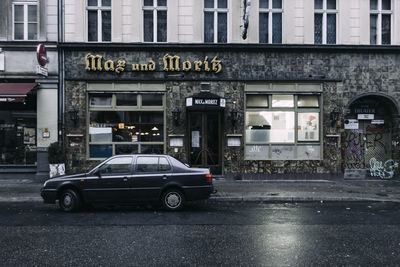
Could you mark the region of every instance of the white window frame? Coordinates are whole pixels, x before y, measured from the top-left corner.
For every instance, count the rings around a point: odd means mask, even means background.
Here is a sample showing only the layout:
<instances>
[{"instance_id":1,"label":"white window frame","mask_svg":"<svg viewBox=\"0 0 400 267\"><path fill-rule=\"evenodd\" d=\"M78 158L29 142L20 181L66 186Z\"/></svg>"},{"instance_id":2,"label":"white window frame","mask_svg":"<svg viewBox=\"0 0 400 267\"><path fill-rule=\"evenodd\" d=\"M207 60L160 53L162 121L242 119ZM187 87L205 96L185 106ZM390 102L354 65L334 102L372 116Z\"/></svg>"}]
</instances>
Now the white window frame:
<instances>
[{"instance_id":1,"label":"white window frame","mask_svg":"<svg viewBox=\"0 0 400 267\"><path fill-rule=\"evenodd\" d=\"M203 1L203 42L205 42L204 37L204 33L205 25L204 16L205 12L213 12L214 18L214 42L212 43L218 43L218 13L226 13L227 15L227 43L229 43L229 18L230 20L229 13L229 8L230 0L227 0L227 8L218 8L218 0L214 0L214 7L212 8L205 8L204 5L204 0Z\"/></svg>"},{"instance_id":2,"label":"white window frame","mask_svg":"<svg viewBox=\"0 0 400 267\"><path fill-rule=\"evenodd\" d=\"M112 24L112 0L110 6L102 6L102 0L97 0L97 6L89 6L88 4L88 0L86 2L86 11L87 9L86 15L86 19L87 23L86 27L87 33L86 35L88 42L103 42L102 37L102 11L110 11L111 13L111 40L109 41L103 41L106 42L111 42L113 38L112 29L113 25ZM89 11L97 11L97 34L98 40L96 41L89 41L89 34L88 29L89 17L88 15Z\"/></svg>"},{"instance_id":3,"label":"white window frame","mask_svg":"<svg viewBox=\"0 0 400 267\"><path fill-rule=\"evenodd\" d=\"M298 91L285 91L263 90L261 86L259 90L249 90L244 92L244 112L251 112L270 111L281 112L289 111L294 113L294 142L273 142L269 141L261 142L247 142L247 134L245 129L244 133L244 152L245 158L243 159L249 161L256 160L275 160L298 161L306 160L298 156L298 147L306 145L315 145L320 147L318 159L308 159L310 160L323 160L323 144L324 140L323 135L323 100L321 92L307 91L300 90ZM318 135L319 136L318 141L309 141L299 140L298 119L300 113L318 113L319 118L318 125L319 132ZM269 154L264 158L256 159L248 158L246 155L246 145L254 145L269 146ZM272 146L294 146L294 158L286 159L278 159L272 157ZM268 95L268 107L247 107L247 96L253 94ZM272 107L272 95L293 95L293 107ZM314 95L318 96L318 107L298 107L298 97L301 95ZM245 128L246 128L246 118L243 122Z\"/></svg>"},{"instance_id":4,"label":"white window frame","mask_svg":"<svg viewBox=\"0 0 400 267\"><path fill-rule=\"evenodd\" d=\"M259 13L268 13L268 41L267 43L271 44L273 40L273 30L272 21L273 13L281 13L282 15L282 19L281 23L282 23L281 27L282 31L281 33L282 35L282 39L283 39L283 12L284 0L280 0L282 1L282 7L281 9L273 8L272 3L273 5L273 0L268 0L268 8L259 8ZM281 44L284 41L282 40Z\"/></svg>"},{"instance_id":5,"label":"white window frame","mask_svg":"<svg viewBox=\"0 0 400 267\"><path fill-rule=\"evenodd\" d=\"M112 89L115 84L111 84L109 89L105 90L87 89L86 95L87 99L86 116L87 133L86 144L86 158L89 160L104 160L105 158L90 157L90 145L112 145L112 156L116 156L116 145L136 145L138 149L138 153L141 153L142 149L142 145L162 145L164 154L166 150L167 130L166 105L166 92L163 90L153 89L149 90L143 89L139 90L129 89ZM120 111L144 112L163 112L163 141L146 141L124 142L117 142L113 141L109 142L96 142L90 141L90 136L89 132L90 126L90 112L95 112L98 111L112 111L116 112ZM117 105L116 94L119 93L135 93L137 96L137 101L136 105L129 106ZM102 106L98 105L90 105L90 95L99 93L111 94L111 105L106 105ZM143 106L142 94L155 94L162 95L162 106ZM143 85L138 84L138 87L143 87ZM134 87L136 86L132 85L130 86ZM88 88L89 84L87 84Z\"/></svg>"},{"instance_id":6,"label":"white window frame","mask_svg":"<svg viewBox=\"0 0 400 267\"><path fill-rule=\"evenodd\" d=\"M370 15L377 15L377 26L376 24L377 32L377 36L376 45L382 45L382 15L390 15L391 17L391 23L390 27L391 35L391 40L390 44L392 43L393 37L393 1L391 1L391 9L389 10L382 10L382 0L377 0L378 4L377 10L371 10L371 6L370 9ZM369 32L370 32L371 35L371 29Z\"/></svg>"},{"instance_id":7,"label":"white window frame","mask_svg":"<svg viewBox=\"0 0 400 267\"><path fill-rule=\"evenodd\" d=\"M315 4L314 7L314 14L321 14L323 15L322 22L322 44L327 44L327 15L330 14L335 14L336 16L336 40L335 44L338 44L338 28L339 30L338 23L338 1L336 0L336 9L327 9L327 0L321 0L323 1L323 5L322 9L315 9ZM314 34L314 44L315 42L315 32ZM314 28L315 26L315 21L314 23Z\"/></svg>"},{"instance_id":8,"label":"white window frame","mask_svg":"<svg viewBox=\"0 0 400 267\"><path fill-rule=\"evenodd\" d=\"M157 17L158 11L166 11L167 13L167 23L168 21L168 0L166 0L166 6L158 6L158 2L157 0L153 0L153 6L144 6L144 0L142 2L142 8L143 12L142 17L143 23L144 25L144 11L152 11L153 13L153 40L152 42L146 41L146 43L158 42L157 28L158 22L158 15ZM143 34L142 38L143 42L145 40L144 35L145 35L144 30L144 26L143 29ZM168 41L168 34L167 32L167 37L165 42L166 42ZM168 29L168 23L167 25L167 31ZM164 42L160 42L160 43L164 43Z\"/></svg>"},{"instance_id":9,"label":"white window frame","mask_svg":"<svg viewBox=\"0 0 400 267\"><path fill-rule=\"evenodd\" d=\"M12 5L12 40L19 41L25 41L38 40L39 38L39 32L40 18L39 13L40 15L39 9L40 7L38 2L36 1L33 1L29 2L13 2ZM24 22L23 20L24 26L24 38L22 39L15 39L15 8L16 4L17 6L21 5L24 6ZM37 38L35 39L28 39L28 26L29 22L28 21L28 7L29 5L33 5L37 6L37 22L36 20L37 28Z\"/></svg>"}]
</instances>

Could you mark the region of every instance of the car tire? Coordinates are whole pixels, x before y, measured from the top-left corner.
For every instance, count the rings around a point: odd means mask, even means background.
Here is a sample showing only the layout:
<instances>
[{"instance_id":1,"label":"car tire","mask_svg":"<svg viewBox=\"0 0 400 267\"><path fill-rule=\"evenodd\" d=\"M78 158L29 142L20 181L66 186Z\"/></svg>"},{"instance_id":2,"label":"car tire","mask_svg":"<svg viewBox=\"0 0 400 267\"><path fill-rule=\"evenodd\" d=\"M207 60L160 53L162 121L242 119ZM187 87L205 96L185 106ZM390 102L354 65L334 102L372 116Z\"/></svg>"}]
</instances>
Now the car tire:
<instances>
[{"instance_id":1,"label":"car tire","mask_svg":"<svg viewBox=\"0 0 400 267\"><path fill-rule=\"evenodd\" d=\"M167 189L162 195L161 201L163 206L166 210L173 211L179 210L183 207L185 202L185 198L182 192L178 189Z\"/></svg>"},{"instance_id":2,"label":"car tire","mask_svg":"<svg viewBox=\"0 0 400 267\"><path fill-rule=\"evenodd\" d=\"M71 189L68 189L61 192L59 200L59 206L61 210L66 212L70 212L78 210L81 206L82 203L79 195L76 191Z\"/></svg>"}]
</instances>

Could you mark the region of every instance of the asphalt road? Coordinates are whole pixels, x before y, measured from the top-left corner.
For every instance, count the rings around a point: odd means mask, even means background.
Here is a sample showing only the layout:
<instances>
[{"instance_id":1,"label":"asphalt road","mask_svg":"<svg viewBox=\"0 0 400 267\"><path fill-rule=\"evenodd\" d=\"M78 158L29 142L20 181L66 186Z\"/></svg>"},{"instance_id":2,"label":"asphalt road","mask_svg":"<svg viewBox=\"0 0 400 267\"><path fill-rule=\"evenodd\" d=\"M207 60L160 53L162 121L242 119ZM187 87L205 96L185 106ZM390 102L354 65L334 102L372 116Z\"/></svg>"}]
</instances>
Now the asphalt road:
<instances>
[{"instance_id":1,"label":"asphalt road","mask_svg":"<svg viewBox=\"0 0 400 267\"><path fill-rule=\"evenodd\" d=\"M312 266L352 265L371 266L400 266L400 204L375 202L347 203L340 202L328 203L277 203L273 204L241 203L211 203L206 201L191 204L180 212L166 212L156 207L145 206L131 207L99 207L93 210L69 214L58 211L55 205L47 205L39 203L0 203L0 266Z\"/></svg>"}]
</instances>

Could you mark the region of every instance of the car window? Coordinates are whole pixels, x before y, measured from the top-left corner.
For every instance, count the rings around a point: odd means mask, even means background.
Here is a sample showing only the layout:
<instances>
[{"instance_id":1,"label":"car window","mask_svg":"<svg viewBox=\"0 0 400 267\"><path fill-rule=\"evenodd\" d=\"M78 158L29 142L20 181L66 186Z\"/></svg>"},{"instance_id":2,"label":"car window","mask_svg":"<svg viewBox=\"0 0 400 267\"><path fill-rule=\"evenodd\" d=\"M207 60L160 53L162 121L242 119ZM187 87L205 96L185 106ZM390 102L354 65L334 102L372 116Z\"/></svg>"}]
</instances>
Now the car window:
<instances>
[{"instance_id":1,"label":"car window","mask_svg":"<svg viewBox=\"0 0 400 267\"><path fill-rule=\"evenodd\" d=\"M136 172L157 172L158 170L158 157L139 157L137 158L136 167Z\"/></svg>"},{"instance_id":2,"label":"car window","mask_svg":"<svg viewBox=\"0 0 400 267\"><path fill-rule=\"evenodd\" d=\"M171 167L167 159L163 157L160 157L159 160L159 170L162 171L167 171L171 170Z\"/></svg>"},{"instance_id":3,"label":"car window","mask_svg":"<svg viewBox=\"0 0 400 267\"><path fill-rule=\"evenodd\" d=\"M99 172L102 174L121 174L130 173L131 169L132 158L130 157L119 157L110 160L104 164L99 168Z\"/></svg>"}]
</instances>

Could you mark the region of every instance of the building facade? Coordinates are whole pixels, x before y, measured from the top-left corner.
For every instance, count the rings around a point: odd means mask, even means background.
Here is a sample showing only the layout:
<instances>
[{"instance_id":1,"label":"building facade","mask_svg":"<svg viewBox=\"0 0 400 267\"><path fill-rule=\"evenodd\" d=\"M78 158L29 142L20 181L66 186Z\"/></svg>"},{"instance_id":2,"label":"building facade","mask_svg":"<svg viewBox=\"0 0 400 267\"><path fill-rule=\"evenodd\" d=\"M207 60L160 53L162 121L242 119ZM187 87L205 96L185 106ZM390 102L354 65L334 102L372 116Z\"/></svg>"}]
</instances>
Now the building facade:
<instances>
[{"instance_id":1,"label":"building facade","mask_svg":"<svg viewBox=\"0 0 400 267\"><path fill-rule=\"evenodd\" d=\"M278 176L290 177L327 175L352 178L356 177L389 178L397 177L399 156L399 50L400 35L399 27L400 0L345 1L341 0L310 0L296 1L274 0L242 1L192 0L145 0L141 1L95 0L82 1L64 0L63 33L61 43L63 88L65 120L64 142L69 170L76 171L88 168L111 155L130 153L165 153L170 154L192 165L209 167L213 173L240 179L248 178L259 179Z\"/></svg>"},{"instance_id":2,"label":"building facade","mask_svg":"<svg viewBox=\"0 0 400 267\"><path fill-rule=\"evenodd\" d=\"M58 23L57 19L58 7L57 0L40 0L24 1L6 0L0 2L0 178L44 178L48 176L47 148L49 144L58 140L58 60L57 45L58 37L57 33ZM47 60L45 55L42 60L41 72L38 72L39 64L37 57L38 44L45 44L47 51ZM45 52L42 46L41 51Z\"/></svg>"}]
</instances>

